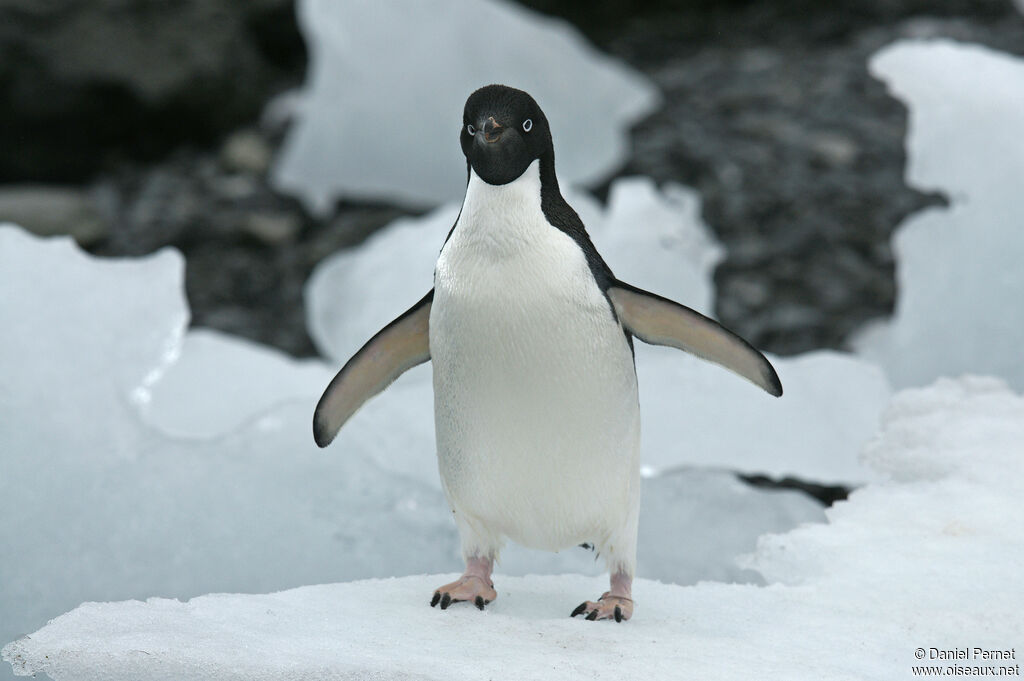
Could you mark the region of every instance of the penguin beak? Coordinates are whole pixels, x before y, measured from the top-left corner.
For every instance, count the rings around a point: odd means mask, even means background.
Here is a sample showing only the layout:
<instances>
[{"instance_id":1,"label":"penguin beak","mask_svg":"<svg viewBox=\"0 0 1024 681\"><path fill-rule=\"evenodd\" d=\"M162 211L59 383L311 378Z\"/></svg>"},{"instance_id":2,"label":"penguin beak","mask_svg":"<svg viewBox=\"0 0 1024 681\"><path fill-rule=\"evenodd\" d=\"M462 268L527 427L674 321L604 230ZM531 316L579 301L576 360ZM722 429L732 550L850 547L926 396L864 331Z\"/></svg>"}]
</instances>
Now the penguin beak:
<instances>
[{"instance_id":1,"label":"penguin beak","mask_svg":"<svg viewBox=\"0 0 1024 681\"><path fill-rule=\"evenodd\" d=\"M485 143L493 143L499 140L505 128L498 123L493 116L489 116L486 120L481 121L479 127L482 133L482 138Z\"/></svg>"}]
</instances>

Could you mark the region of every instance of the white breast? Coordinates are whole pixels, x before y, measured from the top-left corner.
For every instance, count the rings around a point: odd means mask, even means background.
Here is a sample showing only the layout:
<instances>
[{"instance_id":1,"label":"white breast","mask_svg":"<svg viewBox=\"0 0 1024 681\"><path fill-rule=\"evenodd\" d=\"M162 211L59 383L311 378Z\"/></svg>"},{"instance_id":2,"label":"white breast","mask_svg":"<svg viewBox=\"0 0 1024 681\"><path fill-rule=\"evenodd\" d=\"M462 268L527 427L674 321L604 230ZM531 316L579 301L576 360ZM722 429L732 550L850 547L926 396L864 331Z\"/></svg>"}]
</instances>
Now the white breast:
<instances>
[{"instance_id":1,"label":"white breast","mask_svg":"<svg viewBox=\"0 0 1024 681\"><path fill-rule=\"evenodd\" d=\"M434 375L437 445L442 481L452 507L489 531L538 548L556 549L614 533L638 501L639 416L635 374L628 344L576 241L547 222L541 209L539 169L537 161L519 179L505 186L489 186L472 172L460 218L437 263L430 327L430 344Z\"/></svg>"}]
</instances>

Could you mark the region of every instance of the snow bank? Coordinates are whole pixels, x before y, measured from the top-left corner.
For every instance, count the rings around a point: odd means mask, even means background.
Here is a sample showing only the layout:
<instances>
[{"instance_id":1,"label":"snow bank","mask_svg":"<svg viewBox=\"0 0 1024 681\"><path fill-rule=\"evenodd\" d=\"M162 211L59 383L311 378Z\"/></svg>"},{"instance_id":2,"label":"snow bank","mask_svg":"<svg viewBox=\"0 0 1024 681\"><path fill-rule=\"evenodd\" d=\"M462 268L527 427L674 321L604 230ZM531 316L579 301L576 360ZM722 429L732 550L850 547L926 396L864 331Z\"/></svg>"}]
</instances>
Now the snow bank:
<instances>
[{"instance_id":1,"label":"snow bank","mask_svg":"<svg viewBox=\"0 0 1024 681\"><path fill-rule=\"evenodd\" d=\"M0 369L0 556L0 642L13 639L86 600L112 600L150 596L189 597L212 591L269 591L306 584L460 569L458 539L437 480L429 380L397 385L357 416L328 451L317 450L311 438L311 410L335 370L319 362L298 362L266 348L207 330L184 332L189 314L182 292L183 261L173 250L138 260L92 259L67 239L41 240L7 225L0 228ZM721 471L675 471L645 482L640 555L642 574L683 584L702 580L759 581L759 575L735 564L735 556L752 550L759 535L824 518L818 504L800 494L752 491ZM510 547L501 563L502 574L601 571L592 554L579 548L555 555Z\"/></svg>"},{"instance_id":2,"label":"snow bank","mask_svg":"<svg viewBox=\"0 0 1024 681\"><path fill-rule=\"evenodd\" d=\"M640 390L645 464L657 470L697 464L779 476L791 475L827 483L865 481L871 474L857 460L858 451L877 426L877 418L889 395L888 381L876 366L846 355L826 351L791 359L773 358L787 394L776 400L728 372L674 350L636 344L636 353ZM430 289L437 254L458 214L458 207L449 204L422 218L402 218L373 236L362 247L336 254L319 265L306 287L308 325L317 346L339 366L376 332ZM694 192L671 184L659 192L650 180L632 177L613 183L607 210L580 196L570 197L597 246L620 279L678 300L709 315L714 295L711 275L723 252L700 221L700 201ZM403 417L421 441L432 441L432 398L429 367L421 367L401 378L389 391L419 394L406 409L407 399L386 393L368 403L354 419L377 422L379 429ZM417 455L396 459L390 447L378 464L427 479L422 467L433 458Z\"/></svg>"},{"instance_id":3,"label":"snow bank","mask_svg":"<svg viewBox=\"0 0 1024 681\"><path fill-rule=\"evenodd\" d=\"M829 522L763 538L749 565L775 583L767 587L710 583L682 588L639 579L635 587L636 615L628 624L590 623L566 616L577 603L605 588L599 576L498 577L499 598L482 613L463 603L444 613L426 605L433 588L451 578L448 574L308 587L267 595L210 595L184 603L163 599L110 603L87 603L4 649L3 655L20 674L45 673L55 679L348 679L352 678L481 679L673 678L910 679L915 665L960 669L1020 664L1018 660L928 660L932 650L968 649L1011 650L1024 636L1024 604L1019 587L1019 567L1024 558L1024 526L1019 521L1024 482L1024 400L993 379L967 378L899 393L888 406L882 431L867 450L867 459L890 479L865 487L828 511Z\"/></svg>"},{"instance_id":4,"label":"snow bank","mask_svg":"<svg viewBox=\"0 0 1024 681\"><path fill-rule=\"evenodd\" d=\"M926 384L938 376L971 372L1001 376L1017 389L1024 389L1024 270L1019 266L1024 252L1024 210L1020 198L1024 160L1024 60L981 47L941 40L899 42L874 55L869 66L909 108L907 182L924 190L943 191L951 201L948 209L935 208L910 216L895 235L898 294L893 322L873 325L854 343L861 354L882 364L893 383L900 387Z\"/></svg>"},{"instance_id":5,"label":"snow bank","mask_svg":"<svg viewBox=\"0 0 1024 681\"><path fill-rule=\"evenodd\" d=\"M602 179L624 161L627 148L626 127L654 109L659 97L651 84L625 66L595 51L571 25L500 0L439 0L428 4L414 0L302 1L298 6L300 25L310 49L310 68L295 120L273 172L275 186L300 197L315 213L328 213L335 198L365 198L429 206L462 196L466 179L465 162L458 143L464 101L473 90L491 83L502 83L531 92L547 114L555 137L559 175L566 184L590 184Z\"/></svg>"}]
</instances>

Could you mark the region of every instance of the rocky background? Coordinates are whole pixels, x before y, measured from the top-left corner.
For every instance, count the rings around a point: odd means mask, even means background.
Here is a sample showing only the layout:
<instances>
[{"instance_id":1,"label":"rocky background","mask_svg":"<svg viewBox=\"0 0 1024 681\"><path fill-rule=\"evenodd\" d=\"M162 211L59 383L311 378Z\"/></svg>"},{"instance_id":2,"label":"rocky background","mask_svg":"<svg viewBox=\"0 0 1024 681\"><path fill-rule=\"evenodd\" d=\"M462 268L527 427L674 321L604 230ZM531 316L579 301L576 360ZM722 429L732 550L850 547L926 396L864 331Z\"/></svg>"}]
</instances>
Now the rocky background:
<instances>
[{"instance_id":1,"label":"rocky background","mask_svg":"<svg viewBox=\"0 0 1024 681\"><path fill-rule=\"evenodd\" d=\"M314 220L296 202L271 190L264 178L288 122L270 102L302 83L307 54L289 0L0 0L0 216L43 234L70 233L96 255L141 255L170 244L184 252L193 323L243 335L301 357L316 354L305 328L301 287L315 264L335 250L355 244L402 212L392 206L343 203L328 220ZM1009 0L777 0L771 2L531 0L525 4L572 22L598 46L644 72L663 90L665 107L633 130L634 153L620 174L638 173L694 186L704 198L704 219L727 248L728 256L717 272L716 316L761 348L781 355L841 346L865 320L891 313L895 294L889 234L907 214L945 199L908 189L903 182L905 111L866 71L867 57L897 37L948 36L1024 55L1024 19Z\"/></svg>"}]
</instances>

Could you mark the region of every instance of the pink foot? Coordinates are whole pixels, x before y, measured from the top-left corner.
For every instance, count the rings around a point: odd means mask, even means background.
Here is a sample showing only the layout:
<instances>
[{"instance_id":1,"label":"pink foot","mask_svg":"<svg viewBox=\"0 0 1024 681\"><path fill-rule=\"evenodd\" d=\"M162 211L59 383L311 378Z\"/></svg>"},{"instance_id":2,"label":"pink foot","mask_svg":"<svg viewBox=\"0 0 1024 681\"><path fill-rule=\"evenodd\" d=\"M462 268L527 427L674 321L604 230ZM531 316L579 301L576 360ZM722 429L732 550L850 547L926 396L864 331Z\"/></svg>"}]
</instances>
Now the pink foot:
<instances>
[{"instance_id":1,"label":"pink foot","mask_svg":"<svg viewBox=\"0 0 1024 681\"><path fill-rule=\"evenodd\" d=\"M439 604L442 610L446 609L453 603L463 601L471 601L478 609L483 610L485 606L496 599L497 595L490 578L492 563L489 559L474 558L467 561L466 571L458 580L440 587L434 592L430 605L433 607Z\"/></svg>"},{"instance_id":2,"label":"pink foot","mask_svg":"<svg viewBox=\"0 0 1024 681\"><path fill-rule=\"evenodd\" d=\"M572 617L582 614L586 614L585 619L592 621L597 620L613 619L618 622L630 619L633 609L633 602L629 597L611 596L607 591L597 602L587 601L581 604L571 613Z\"/></svg>"},{"instance_id":3,"label":"pink foot","mask_svg":"<svg viewBox=\"0 0 1024 681\"><path fill-rule=\"evenodd\" d=\"M571 618L581 614L586 614L585 619L590 621L612 619L618 622L630 619L633 611L633 602L631 598L631 578L620 573L613 576L611 580L611 590L603 594L598 601L586 601L582 603L571 613Z\"/></svg>"}]
</instances>

